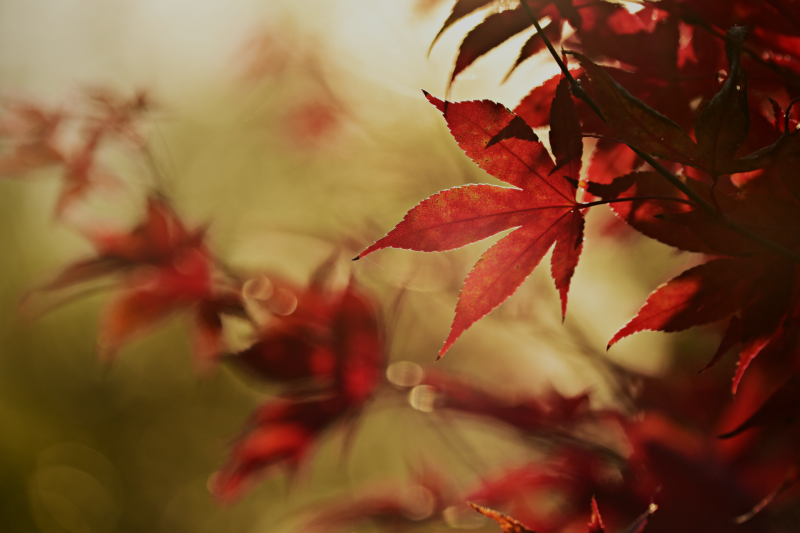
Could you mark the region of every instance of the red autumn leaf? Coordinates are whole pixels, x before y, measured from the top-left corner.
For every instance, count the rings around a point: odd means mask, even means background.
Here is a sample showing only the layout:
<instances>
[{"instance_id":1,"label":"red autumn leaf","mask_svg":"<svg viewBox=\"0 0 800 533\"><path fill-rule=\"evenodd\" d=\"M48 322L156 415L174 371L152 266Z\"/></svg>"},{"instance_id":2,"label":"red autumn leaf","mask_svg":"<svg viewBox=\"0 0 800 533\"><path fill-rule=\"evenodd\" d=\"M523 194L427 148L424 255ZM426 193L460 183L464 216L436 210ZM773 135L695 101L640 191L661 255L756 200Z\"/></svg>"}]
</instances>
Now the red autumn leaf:
<instances>
[{"instance_id":1,"label":"red autumn leaf","mask_svg":"<svg viewBox=\"0 0 800 533\"><path fill-rule=\"evenodd\" d=\"M571 52L578 60L588 78L587 90L599 107L608 125L618 139L646 153L665 159L693 166L697 166L701 164L697 146L680 126L633 96L611 77L607 72L584 55L577 52Z\"/></svg>"},{"instance_id":2,"label":"red autumn leaf","mask_svg":"<svg viewBox=\"0 0 800 533\"><path fill-rule=\"evenodd\" d=\"M98 252L96 257L76 262L66 268L41 290L57 290L115 273L126 273L137 267L147 266L154 267L171 267L175 259L189 250L202 248L203 230L189 232L171 208L159 198L149 198L145 221L129 232L98 230L91 228L84 230Z\"/></svg>"},{"instance_id":3,"label":"red autumn leaf","mask_svg":"<svg viewBox=\"0 0 800 533\"><path fill-rule=\"evenodd\" d=\"M305 457L320 434L343 415L346 406L339 397L307 401L294 401L283 398L273 400L262 406L254 416L249 430L234 447L226 464L215 477L212 491L220 500L231 501L240 496L247 482L270 466L279 465L294 470Z\"/></svg>"},{"instance_id":4,"label":"red autumn leaf","mask_svg":"<svg viewBox=\"0 0 800 533\"><path fill-rule=\"evenodd\" d=\"M560 75L555 75L539 86L534 88L529 94L524 97L514 110L514 113L519 116L530 126L534 128L548 126L550 121L550 109L562 76ZM570 71L573 76L578 76L581 71L577 68Z\"/></svg>"},{"instance_id":5,"label":"red autumn leaf","mask_svg":"<svg viewBox=\"0 0 800 533\"><path fill-rule=\"evenodd\" d=\"M312 100L296 105L287 112L282 119L286 133L291 141L298 147L314 146L332 135L341 126L341 115L339 107L329 96L322 96L316 100Z\"/></svg>"},{"instance_id":6,"label":"red autumn leaf","mask_svg":"<svg viewBox=\"0 0 800 533\"><path fill-rule=\"evenodd\" d=\"M686 213L696 213L685 195L678 191L659 174L652 171L638 171L617 178L608 184L589 182L586 188L589 193L604 199L632 199L610 204L611 208L617 216L636 230L649 237L682 250L711 254L717 253L696 231L696 226L688 227L675 218Z\"/></svg>"},{"instance_id":7,"label":"red autumn leaf","mask_svg":"<svg viewBox=\"0 0 800 533\"><path fill-rule=\"evenodd\" d=\"M138 91L129 98L105 87L90 87L83 90L84 101L88 108L85 119L87 123L87 139L94 137L111 137L125 142L134 148L141 148L145 141L145 136L142 130L141 117L152 109L152 103L145 91Z\"/></svg>"},{"instance_id":8,"label":"red autumn leaf","mask_svg":"<svg viewBox=\"0 0 800 533\"><path fill-rule=\"evenodd\" d=\"M488 508L477 505L471 502L467 502L471 507L480 513L492 519L498 523L504 533L535 533L523 525L523 524L511 517Z\"/></svg>"},{"instance_id":9,"label":"red autumn leaf","mask_svg":"<svg viewBox=\"0 0 800 533\"><path fill-rule=\"evenodd\" d=\"M450 14L437 34L430 45L429 54L438 40L445 31L448 28L457 21L475 11L487 5L492 3L493 0L457 0L454 5Z\"/></svg>"},{"instance_id":10,"label":"red autumn leaf","mask_svg":"<svg viewBox=\"0 0 800 533\"><path fill-rule=\"evenodd\" d=\"M793 265L780 262L770 268L758 283L757 288L761 291L757 299L742 312L742 330L741 337L742 347L732 386L732 392L735 394L745 371L756 356L765 348L772 338L778 332L789 309L792 299L792 293L786 289L786 283L792 279Z\"/></svg>"},{"instance_id":11,"label":"red autumn leaf","mask_svg":"<svg viewBox=\"0 0 800 533\"><path fill-rule=\"evenodd\" d=\"M491 175L518 188L507 188L488 185L473 185L442 191L425 200L406 214L404 219L395 229L360 254L359 258L382 248L391 247L423 251L442 251L454 249L485 238L507 229L518 228L488 249L470 272L461 291L451 332L439 354L440 358L467 328L511 296L556 242L561 243L553 257L553 272L562 296L562 310L566 304L566 291L579 256L583 230L582 215L575 200L576 189L565 177L579 170L579 163L569 158L580 154L573 133L578 130L568 86L565 80L560 86L553 107L552 120L560 163L557 167L530 127L521 119L499 104L488 101L447 103L426 94L428 98L445 116L452 134L465 153Z\"/></svg>"},{"instance_id":12,"label":"red autumn leaf","mask_svg":"<svg viewBox=\"0 0 800 533\"><path fill-rule=\"evenodd\" d=\"M609 139L601 138L597 143L591 157L587 171L587 180L592 183L607 184L617 178L629 174L644 162L626 145ZM614 196L598 194L594 194L603 198L614 197L628 188L626 187Z\"/></svg>"},{"instance_id":13,"label":"red autumn leaf","mask_svg":"<svg viewBox=\"0 0 800 533\"><path fill-rule=\"evenodd\" d=\"M222 339L222 325L219 315L223 313L241 314L243 310L239 295L233 288L221 285L214 280L214 262L203 242L204 232L200 230L189 231L168 205L160 199L149 198L146 220L129 232L87 232L97 251L96 257L76 262L66 268L41 290L46 291L60 290L116 274L122 276L122 291L115 296L104 312L99 333L98 343L105 358L111 357L125 344L147 332L176 312L187 311L193 315L193 349L197 364L204 368L220 354Z\"/></svg>"},{"instance_id":14,"label":"red autumn leaf","mask_svg":"<svg viewBox=\"0 0 800 533\"><path fill-rule=\"evenodd\" d=\"M748 305L756 295L754 286L761 282L764 269L763 263L757 260L726 258L713 260L688 270L665 284L652 293L638 314L612 337L609 343L609 347L625 337L639 331L650 330L671 332L684 330L696 325L707 324L724 318Z\"/></svg>"},{"instance_id":15,"label":"red autumn leaf","mask_svg":"<svg viewBox=\"0 0 800 533\"><path fill-rule=\"evenodd\" d=\"M501 44L511 36L524 30L532 25L531 21L523 7L521 5L514 9L492 14L467 34L460 47L458 56L456 60L453 72L450 78L450 83L478 58Z\"/></svg>"},{"instance_id":16,"label":"red autumn leaf","mask_svg":"<svg viewBox=\"0 0 800 533\"><path fill-rule=\"evenodd\" d=\"M520 65L527 59L535 55L544 50L546 46L541 34L537 31L527 40L521 49L518 57L514 64L506 75L503 81L506 81L516 69ZM562 31L562 24L557 21L553 21L542 29L551 42L559 42Z\"/></svg>"},{"instance_id":17,"label":"red autumn leaf","mask_svg":"<svg viewBox=\"0 0 800 533\"><path fill-rule=\"evenodd\" d=\"M719 436L719 438L725 439L733 437L749 429L781 423L787 423L795 420L800 410L800 373L795 373L768 398L760 408L741 424L731 431Z\"/></svg>"},{"instance_id":18,"label":"red autumn leaf","mask_svg":"<svg viewBox=\"0 0 800 533\"><path fill-rule=\"evenodd\" d=\"M113 300L106 310L101 326L98 341L105 357L112 356L124 344L146 332L173 313L213 299L213 293L209 258L202 250L194 249L186 252L175 258L174 265L153 269L134 270L123 292Z\"/></svg>"}]
</instances>

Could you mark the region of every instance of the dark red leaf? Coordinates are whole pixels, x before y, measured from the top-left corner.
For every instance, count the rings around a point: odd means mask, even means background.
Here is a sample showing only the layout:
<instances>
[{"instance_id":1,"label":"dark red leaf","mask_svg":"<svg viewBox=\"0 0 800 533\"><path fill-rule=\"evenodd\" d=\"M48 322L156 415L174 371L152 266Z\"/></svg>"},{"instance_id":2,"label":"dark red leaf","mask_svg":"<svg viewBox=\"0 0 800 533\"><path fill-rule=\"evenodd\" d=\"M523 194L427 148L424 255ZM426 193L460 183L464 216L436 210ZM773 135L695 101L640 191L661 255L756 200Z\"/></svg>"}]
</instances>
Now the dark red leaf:
<instances>
[{"instance_id":1,"label":"dark red leaf","mask_svg":"<svg viewBox=\"0 0 800 533\"><path fill-rule=\"evenodd\" d=\"M670 332L680 331L698 325L706 324L724 318L748 305L754 297L758 280L764 269L763 264L755 259L716 259L688 270L660 287L652 293L636 317L615 334L609 343L609 347L626 336L639 331L650 330Z\"/></svg>"},{"instance_id":2,"label":"dark red leaf","mask_svg":"<svg viewBox=\"0 0 800 533\"><path fill-rule=\"evenodd\" d=\"M617 178L629 174L644 163L626 144L609 139L602 138L598 140L592 155L587 172L587 180L592 183L603 184L608 184ZM595 196L606 198L617 197L597 194ZM625 191L620 189L619 193Z\"/></svg>"},{"instance_id":3,"label":"dark red leaf","mask_svg":"<svg viewBox=\"0 0 800 533\"><path fill-rule=\"evenodd\" d=\"M732 392L735 394L745 371L754 358L764 349L779 329L788 311L792 296L791 291L787 289L787 285L791 284L792 278L793 265L783 262L779 262L766 271L765 275L758 281L757 287L760 293L757 299L742 312L742 332L741 336L742 348L737 368L733 379Z\"/></svg>"},{"instance_id":4,"label":"dark red leaf","mask_svg":"<svg viewBox=\"0 0 800 533\"><path fill-rule=\"evenodd\" d=\"M537 54L546 48L546 46L540 33L536 31L525 43L521 49L518 57L514 64L506 75L503 81L506 81L521 63L527 59ZM545 34L552 43L557 43L560 39L562 31L562 24L555 20L543 28Z\"/></svg>"},{"instance_id":5,"label":"dark red leaf","mask_svg":"<svg viewBox=\"0 0 800 533\"><path fill-rule=\"evenodd\" d=\"M569 83L566 78L562 78L557 88L555 97L552 102L550 117L550 127L549 138L552 151L556 161L557 168L566 168L565 175L576 180L580 178L581 161L583 150L583 142L581 128L569 87Z\"/></svg>"},{"instance_id":6,"label":"dark red leaf","mask_svg":"<svg viewBox=\"0 0 800 533\"><path fill-rule=\"evenodd\" d=\"M567 299L570 283L582 251L585 221L583 216L577 208L571 214L561 221L559 235L551 259L551 273L560 296L562 311L562 318L566 315Z\"/></svg>"},{"instance_id":7,"label":"dark red leaf","mask_svg":"<svg viewBox=\"0 0 800 533\"><path fill-rule=\"evenodd\" d=\"M429 54L433 47L444 32L448 28L457 21L475 11L487 5L492 3L493 0L457 0L452 9L451 13L448 17L430 45Z\"/></svg>"},{"instance_id":8,"label":"dark red leaf","mask_svg":"<svg viewBox=\"0 0 800 533\"><path fill-rule=\"evenodd\" d=\"M698 166L701 162L698 155L697 146L680 126L634 97L614 80L606 71L582 54L573 51L588 77L589 83L586 88L601 110L608 125L618 139L654 156L692 166Z\"/></svg>"},{"instance_id":9,"label":"dark red leaf","mask_svg":"<svg viewBox=\"0 0 800 533\"><path fill-rule=\"evenodd\" d=\"M510 37L533 25L522 6L518 6L517 8L490 15L476 27L468 33L461 45L450 80L450 84L462 72L477 59L504 42Z\"/></svg>"},{"instance_id":10,"label":"dark red leaf","mask_svg":"<svg viewBox=\"0 0 800 533\"><path fill-rule=\"evenodd\" d=\"M705 253L715 253L713 249L690 227L671 221L670 216L692 211L690 204L666 200L640 200L614 203L609 205L616 215L639 232L649 237L682 250ZM658 173L641 171L617 178L609 187L603 188L595 186L593 190L599 193L607 193L612 197L625 198L648 197L660 197L686 200L685 196L679 192ZM634 185L627 186L632 180Z\"/></svg>"},{"instance_id":11,"label":"dark red leaf","mask_svg":"<svg viewBox=\"0 0 800 533\"><path fill-rule=\"evenodd\" d=\"M731 438L751 428L789 423L795 420L800 412L800 373L795 373L765 401L761 407L746 420L732 431L719 435L721 439Z\"/></svg>"},{"instance_id":12,"label":"dark red leaf","mask_svg":"<svg viewBox=\"0 0 800 533\"><path fill-rule=\"evenodd\" d=\"M514 113L522 118L532 128L548 126L550 119L550 111L551 105L562 76L560 75L555 75L539 86L534 88L528 95L524 97L514 110ZM573 76L578 76L581 71L580 69L574 69L570 71Z\"/></svg>"},{"instance_id":13,"label":"dark red leaf","mask_svg":"<svg viewBox=\"0 0 800 533\"><path fill-rule=\"evenodd\" d=\"M730 72L720 91L699 110L696 128L696 134L700 155L703 159L705 168L714 176L718 175L718 164L731 159L745 140L750 128L750 117L747 90L747 76L739 60L747 30L742 27L734 27L727 31L725 51L729 64Z\"/></svg>"},{"instance_id":14,"label":"dark red leaf","mask_svg":"<svg viewBox=\"0 0 800 533\"><path fill-rule=\"evenodd\" d=\"M734 315L730 320L722 340L713 357L709 362L700 372L704 372L716 365L718 361L736 345L741 343L742 327L742 322L740 318Z\"/></svg>"}]
</instances>

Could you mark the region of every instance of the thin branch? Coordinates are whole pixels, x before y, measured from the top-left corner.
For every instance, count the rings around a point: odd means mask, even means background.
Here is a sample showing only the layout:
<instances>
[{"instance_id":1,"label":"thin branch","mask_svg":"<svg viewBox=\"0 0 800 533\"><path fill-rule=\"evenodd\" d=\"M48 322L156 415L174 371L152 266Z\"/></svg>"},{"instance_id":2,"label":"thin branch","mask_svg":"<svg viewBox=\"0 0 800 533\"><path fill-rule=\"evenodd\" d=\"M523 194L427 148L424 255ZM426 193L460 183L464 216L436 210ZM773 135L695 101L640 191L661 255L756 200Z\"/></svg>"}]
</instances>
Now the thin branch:
<instances>
[{"instance_id":1,"label":"thin branch","mask_svg":"<svg viewBox=\"0 0 800 533\"><path fill-rule=\"evenodd\" d=\"M537 18L530 7L527 0L522 0L521 3L543 41L558 64L564 75L569 81L573 94L582 100L605 122L605 118L597 105L588 95L582 87L579 81L574 78L566 65L558 54L547 36L540 25Z\"/></svg>"},{"instance_id":2,"label":"thin branch","mask_svg":"<svg viewBox=\"0 0 800 533\"><path fill-rule=\"evenodd\" d=\"M770 250L790 259L794 262L800 264L800 255L778 244L768 240L733 222L728 220L703 198L651 156L628 144L633 151L672 184L700 207L718 220L720 224ZM522 0L522 4L532 22L565 76L570 82L573 94L585 102L599 117L605 121L604 117L596 103L584 90L579 82L575 80L547 37L542 30L534 14L526 0Z\"/></svg>"}]
</instances>

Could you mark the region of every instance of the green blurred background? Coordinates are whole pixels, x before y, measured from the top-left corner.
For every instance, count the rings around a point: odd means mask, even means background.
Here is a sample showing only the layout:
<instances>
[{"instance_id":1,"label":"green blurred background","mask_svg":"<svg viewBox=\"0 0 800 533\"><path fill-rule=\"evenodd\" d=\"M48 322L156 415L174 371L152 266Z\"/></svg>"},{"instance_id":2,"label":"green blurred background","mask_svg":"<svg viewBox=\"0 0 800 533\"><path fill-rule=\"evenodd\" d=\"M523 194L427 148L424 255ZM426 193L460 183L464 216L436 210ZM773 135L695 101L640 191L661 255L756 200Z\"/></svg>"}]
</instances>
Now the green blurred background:
<instances>
[{"instance_id":1,"label":"green blurred background","mask_svg":"<svg viewBox=\"0 0 800 533\"><path fill-rule=\"evenodd\" d=\"M181 215L196 225L208 222L212 248L230 264L249 273L272 272L300 282L337 246L348 258L393 227L410 207L440 189L472 182L498 183L472 164L451 140L440 114L422 98L421 87L442 97L459 41L482 14L456 23L426 59L427 47L452 6L446 1L371 2L364 0L316 1L4 0L0 5L0 89L6 99L19 98L66 110L83 86L104 86L128 95L145 89L154 101L149 137L158 175ZM291 485L283 475L273 475L239 503L221 506L211 498L206 485L253 408L274 392L225 367L208 377L195 375L184 325L178 318L125 349L111 365L100 364L96 354L97 321L109 294L101 292L72 302L34 320L18 313L20 298L72 261L92 254L91 245L51 215L59 189L58 171L43 170L0 181L0 235L5 245L0 286L0 531L49 533L295 531L306 510L331 497L346 495L380 482L391 488L409 477L409 463L430 463L466 487L479 471L510 465L537 452L487 426L461 420L456 437L478 452L479 464L466 465L430 421L431 414L410 408L402 390L383 394L364 415L351 448L343 460L341 433L327 435L300 479ZM631 317L651 289L695 260L625 231L610 238L608 212L591 213L585 253L573 282L566 325L560 325L559 306L545 262L514 297L464 335L438 367L478 377L487 387L513 395L554 387L565 395L591 388L595 407L615 403L603 373L603 358L650 376L669 368L667 336L645 333L620 343L607 357L603 352L607 339ZM488 243L479 243L443 255L387 250L354 264L340 262L342 276L352 273L385 307L389 360L431 364L447 333L462 280ZM528 90L557 71L546 56L530 59L504 85L499 84L530 29L478 61L453 87L451 99L489 98L513 107ZM125 184L119 189L93 191L86 204L93 213L131 224L139 215L148 180L142 160L110 149L100 155ZM406 295L397 314L389 309L401 289Z\"/></svg>"}]
</instances>

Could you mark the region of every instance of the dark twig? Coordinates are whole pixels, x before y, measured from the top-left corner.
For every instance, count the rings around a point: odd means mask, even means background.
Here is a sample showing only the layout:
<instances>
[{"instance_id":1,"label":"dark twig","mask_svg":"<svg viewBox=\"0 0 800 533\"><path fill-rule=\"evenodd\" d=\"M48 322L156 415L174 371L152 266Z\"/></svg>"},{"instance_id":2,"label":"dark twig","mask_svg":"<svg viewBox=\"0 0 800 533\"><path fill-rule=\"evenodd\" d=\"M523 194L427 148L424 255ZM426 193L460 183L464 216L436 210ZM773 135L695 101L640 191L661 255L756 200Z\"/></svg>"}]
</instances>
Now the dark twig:
<instances>
[{"instance_id":1,"label":"dark twig","mask_svg":"<svg viewBox=\"0 0 800 533\"><path fill-rule=\"evenodd\" d=\"M718 220L720 224L754 242L770 250L790 259L794 262L800 264L800 255L760 236L745 228L733 222L728 220L703 198L661 164L652 156L628 144L633 151L673 185L682 192L698 206ZM605 121L604 117L596 103L584 90L578 81L573 77L539 24L537 19L526 0L522 0L522 3L529 17L536 28L551 54L558 64L564 75L570 82L573 94L585 102L599 117Z\"/></svg>"}]
</instances>

